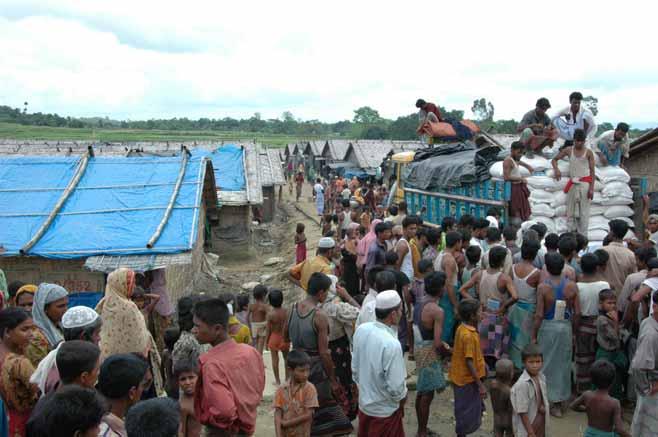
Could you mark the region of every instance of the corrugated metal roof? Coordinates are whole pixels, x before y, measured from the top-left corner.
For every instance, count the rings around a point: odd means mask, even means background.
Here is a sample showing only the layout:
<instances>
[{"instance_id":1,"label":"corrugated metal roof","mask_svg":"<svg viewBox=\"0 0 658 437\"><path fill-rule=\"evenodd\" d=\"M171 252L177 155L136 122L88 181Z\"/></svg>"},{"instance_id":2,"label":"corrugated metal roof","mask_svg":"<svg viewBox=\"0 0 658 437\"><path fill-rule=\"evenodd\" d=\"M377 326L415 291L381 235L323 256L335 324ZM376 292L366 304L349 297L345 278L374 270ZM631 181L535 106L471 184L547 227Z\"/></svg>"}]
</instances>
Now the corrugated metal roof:
<instances>
[{"instance_id":1,"label":"corrugated metal roof","mask_svg":"<svg viewBox=\"0 0 658 437\"><path fill-rule=\"evenodd\" d=\"M177 254L142 255L124 256L109 256L105 255L97 256L93 256L86 259L84 267L93 271L99 271L105 273L110 273L119 268L128 268L136 272L142 273L150 270L154 270L168 267L174 265L184 265L192 263L192 251Z\"/></svg>"},{"instance_id":2,"label":"corrugated metal roof","mask_svg":"<svg viewBox=\"0 0 658 437\"><path fill-rule=\"evenodd\" d=\"M364 169L373 169L379 167L386 156L393 149L393 145L391 141L383 140L360 140L355 142L351 143L346 154L346 160L350 152L354 154L358 167Z\"/></svg>"},{"instance_id":3,"label":"corrugated metal roof","mask_svg":"<svg viewBox=\"0 0 658 437\"><path fill-rule=\"evenodd\" d=\"M344 160L348 149L350 144L350 140L329 140L327 146L328 146L329 158L337 161Z\"/></svg>"},{"instance_id":4,"label":"corrugated metal roof","mask_svg":"<svg viewBox=\"0 0 658 437\"><path fill-rule=\"evenodd\" d=\"M393 152L396 153L407 151L415 151L426 147L426 145L418 141L392 141Z\"/></svg>"},{"instance_id":5,"label":"corrugated metal roof","mask_svg":"<svg viewBox=\"0 0 658 437\"><path fill-rule=\"evenodd\" d=\"M640 153L654 146L658 145L658 128L656 128L639 137L631 142L629 146L629 153L631 157L635 154Z\"/></svg>"},{"instance_id":6,"label":"corrugated metal roof","mask_svg":"<svg viewBox=\"0 0 658 437\"><path fill-rule=\"evenodd\" d=\"M272 149L266 148L260 150L259 160L261 171L261 178L262 186L266 187L278 185L285 185L285 179L281 162L279 155L278 149Z\"/></svg>"}]
</instances>

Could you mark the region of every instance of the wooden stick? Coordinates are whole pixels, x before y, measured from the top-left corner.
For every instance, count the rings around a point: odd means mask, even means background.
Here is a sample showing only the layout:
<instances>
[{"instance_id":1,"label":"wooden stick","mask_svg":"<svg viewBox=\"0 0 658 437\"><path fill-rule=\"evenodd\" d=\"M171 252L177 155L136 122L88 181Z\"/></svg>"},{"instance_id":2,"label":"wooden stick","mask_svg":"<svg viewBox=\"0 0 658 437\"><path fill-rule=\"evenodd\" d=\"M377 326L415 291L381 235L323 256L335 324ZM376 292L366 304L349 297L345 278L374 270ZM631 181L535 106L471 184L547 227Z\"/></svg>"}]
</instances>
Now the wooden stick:
<instances>
[{"instance_id":1,"label":"wooden stick","mask_svg":"<svg viewBox=\"0 0 658 437\"><path fill-rule=\"evenodd\" d=\"M173 209L176 200L180 190L185 173L190 153L185 146L181 146L182 160L175 186L162 219L153 235L152 235L147 244L147 248L151 249L159 238L163 230L167 223Z\"/></svg>"}]
</instances>

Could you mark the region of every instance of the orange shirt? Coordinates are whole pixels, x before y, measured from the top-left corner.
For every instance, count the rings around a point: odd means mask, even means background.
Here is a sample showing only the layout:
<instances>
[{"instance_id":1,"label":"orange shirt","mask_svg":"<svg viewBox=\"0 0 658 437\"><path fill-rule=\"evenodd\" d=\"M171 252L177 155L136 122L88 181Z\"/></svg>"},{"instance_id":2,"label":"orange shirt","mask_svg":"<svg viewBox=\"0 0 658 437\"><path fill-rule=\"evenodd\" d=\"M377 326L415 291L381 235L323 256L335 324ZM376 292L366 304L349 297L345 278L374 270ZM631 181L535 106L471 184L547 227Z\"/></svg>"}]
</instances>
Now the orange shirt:
<instances>
[{"instance_id":1,"label":"orange shirt","mask_svg":"<svg viewBox=\"0 0 658 437\"><path fill-rule=\"evenodd\" d=\"M308 381L302 386L294 386L295 392L288 381L276 391L273 408L281 410L283 420L289 420L300 416L319 407L317 393L314 385ZM302 437L310 435L311 422L307 422L294 427L290 427L283 430L284 437Z\"/></svg>"},{"instance_id":2,"label":"orange shirt","mask_svg":"<svg viewBox=\"0 0 658 437\"><path fill-rule=\"evenodd\" d=\"M466 365L466 359L469 358L473 359L474 366L480 379L486 377L485 364L480 345L480 336L475 327L461 323L457 330L449 374L449 377L453 384L459 386L463 386L475 382Z\"/></svg>"}]
</instances>

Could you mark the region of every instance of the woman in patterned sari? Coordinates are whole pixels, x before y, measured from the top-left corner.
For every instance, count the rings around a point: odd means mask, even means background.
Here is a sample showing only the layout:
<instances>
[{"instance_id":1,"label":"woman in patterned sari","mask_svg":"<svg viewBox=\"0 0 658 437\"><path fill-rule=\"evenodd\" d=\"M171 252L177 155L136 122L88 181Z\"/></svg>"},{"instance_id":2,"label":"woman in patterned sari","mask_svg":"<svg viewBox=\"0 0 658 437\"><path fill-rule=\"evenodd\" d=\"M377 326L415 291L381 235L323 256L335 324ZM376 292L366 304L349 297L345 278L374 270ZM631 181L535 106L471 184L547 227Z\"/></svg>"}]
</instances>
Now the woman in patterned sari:
<instances>
[{"instance_id":1,"label":"woman in patterned sari","mask_svg":"<svg viewBox=\"0 0 658 437\"><path fill-rule=\"evenodd\" d=\"M137 306L130 299L135 283L135 272L129 269L121 268L113 272L108 276L106 289L104 298L97 305L96 310L103 320L103 324L101 328L99 346L104 357L122 353L137 353L148 358L153 376L156 393L160 395L163 389L160 359L155 342L148 329L144 318Z\"/></svg>"},{"instance_id":2,"label":"woman in patterned sari","mask_svg":"<svg viewBox=\"0 0 658 437\"><path fill-rule=\"evenodd\" d=\"M39 390L35 384L30 383L30 377L34 371L34 367L29 359L24 355L24 351L31 339L35 326L31 317L25 310L18 308L8 308L0 312L0 333L2 340L0 347L0 394L4 400L9 419L9 435L13 437L25 437L25 427L31 413L38 399Z\"/></svg>"},{"instance_id":3,"label":"woman in patterned sari","mask_svg":"<svg viewBox=\"0 0 658 437\"><path fill-rule=\"evenodd\" d=\"M36 329L35 329L29 345L26 349L26 355L30 360L35 368L36 368L41 360L47 356L49 352L56 348L58 344L64 340L62 331L60 325L61 320L68 307L68 292L61 286L55 284L41 283L36 291L32 308L32 317Z\"/></svg>"}]
</instances>

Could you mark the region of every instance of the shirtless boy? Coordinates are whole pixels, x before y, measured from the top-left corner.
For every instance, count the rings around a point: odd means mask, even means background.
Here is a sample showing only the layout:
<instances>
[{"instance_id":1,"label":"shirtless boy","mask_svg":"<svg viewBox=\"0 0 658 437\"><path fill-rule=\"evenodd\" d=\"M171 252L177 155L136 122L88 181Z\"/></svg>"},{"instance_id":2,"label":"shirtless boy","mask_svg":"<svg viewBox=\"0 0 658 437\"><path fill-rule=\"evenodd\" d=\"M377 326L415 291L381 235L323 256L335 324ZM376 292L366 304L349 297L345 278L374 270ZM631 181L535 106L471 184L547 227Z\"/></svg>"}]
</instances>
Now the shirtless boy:
<instances>
[{"instance_id":1,"label":"shirtless boy","mask_svg":"<svg viewBox=\"0 0 658 437\"><path fill-rule=\"evenodd\" d=\"M250 304L248 312L248 319L251 326L251 331L254 339L256 350L262 355L264 349L267 332L267 321L268 305L264 302L267 294L267 288L262 285L256 285L253 290L254 303Z\"/></svg>"},{"instance_id":2,"label":"shirtless boy","mask_svg":"<svg viewBox=\"0 0 658 437\"><path fill-rule=\"evenodd\" d=\"M584 435L598 435L606 433L614 433L622 437L629 437L632 435L625 429L622 419L620 402L609 395L609 390L615 379L615 368L613 364L606 360L596 360L590 368L590 374L595 390L585 392L571 403L570 407L575 410L581 405L585 405L588 419L588 427Z\"/></svg>"},{"instance_id":3,"label":"shirtless boy","mask_svg":"<svg viewBox=\"0 0 658 437\"><path fill-rule=\"evenodd\" d=\"M281 290L277 289L272 289L269 294L268 297L272 309L267 316L267 334L266 343L271 354L272 364L276 387L281 384L279 373L279 351L283 356L284 363L286 362L290 344L285 342L283 331L285 323L288 318L288 311L282 307L283 301L283 295ZM288 378L288 372L286 366L286 381Z\"/></svg>"}]
</instances>

